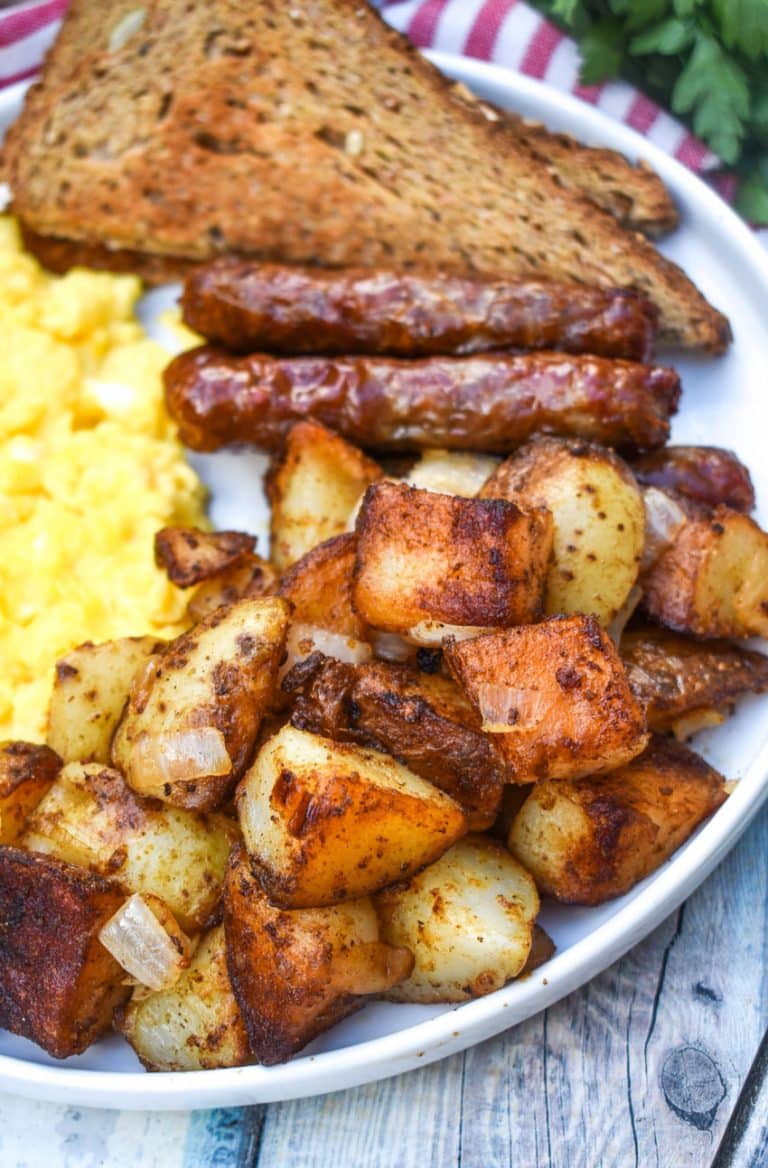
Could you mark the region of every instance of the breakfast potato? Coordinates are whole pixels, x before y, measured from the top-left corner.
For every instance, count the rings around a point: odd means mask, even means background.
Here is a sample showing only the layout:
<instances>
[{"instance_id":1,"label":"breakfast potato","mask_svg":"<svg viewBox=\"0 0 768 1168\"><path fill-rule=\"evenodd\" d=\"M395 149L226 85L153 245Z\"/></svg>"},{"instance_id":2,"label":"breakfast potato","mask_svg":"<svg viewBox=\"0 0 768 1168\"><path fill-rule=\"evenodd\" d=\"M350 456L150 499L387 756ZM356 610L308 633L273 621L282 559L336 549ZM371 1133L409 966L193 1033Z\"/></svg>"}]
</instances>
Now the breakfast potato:
<instances>
[{"instance_id":1,"label":"breakfast potato","mask_svg":"<svg viewBox=\"0 0 768 1168\"><path fill-rule=\"evenodd\" d=\"M250 599L271 595L277 592L279 576L270 563L255 554L250 554L197 585L187 603L187 611L192 622L202 621L218 608L231 604L240 599Z\"/></svg>"},{"instance_id":2,"label":"breakfast potato","mask_svg":"<svg viewBox=\"0 0 768 1168\"><path fill-rule=\"evenodd\" d=\"M527 962L531 948L534 922L539 910L539 898L533 879L502 845L483 836L469 836L459 841L424 871L407 881L379 893L374 900L384 941L411 951L415 959L412 974L387 992L389 999L408 1002L458 1002L484 995L498 989L521 972Z\"/></svg>"},{"instance_id":3,"label":"breakfast potato","mask_svg":"<svg viewBox=\"0 0 768 1168\"><path fill-rule=\"evenodd\" d=\"M643 711L630 689L625 671L614 645L594 616L553 617L537 625L520 627L445 646L447 664L479 711L484 731L491 734L507 765L507 781L524 784L538 779L567 779L610 770L628 761L642 751L648 742Z\"/></svg>"},{"instance_id":4,"label":"breakfast potato","mask_svg":"<svg viewBox=\"0 0 768 1168\"><path fill-rule=\"evenodd\" d=\"M641 492L629 468L612 450L580 440L545 437L535 439L501 464L481 490L480 497L507 499L523 507L545 506L552 514L554 528L552 561L547 578L545 604L546 614L583 612L594 615L606 627L621 610L637 580L644 543L645 518Z\"/></svg>"},{"instance_id":5,"label":"breakfast potato","mask_svg":"<svg viewBox=\"0 0 768 1168\"><path fill-rule=\"evenodd\" d=\"M504 500L464 499L385 481L367 489L357 523L358 546L352 604L366 622L380 629L402 634L419 644L437 643L456 626L473 628L502 627L534 621L540 615L552 536L551 517L543 507L525 511Z\"/></svg>"},{"instance_id":6,"label":"breakfast potato","mask_svg":"<svg viewBox=\"0 0 768 1168\"><path fill-rule=\"evenodd\" d=\"M322 628L362 642L369 638L369 629L352 607L353 576L356 559L356 537L348 533L333 537L316 546L290 567L281 580L278 594L292 605L292 620L298 624Z\"/></svg>"},{"instance_id":7,"label":"breakfast potato","mask_svg":"<svg viewBox=\"0 0 768 1168\"><path fill-rule=\"evenodd\" d=\"M275 904L295 908L327 906L368 894L397 879L402 879L434 860L467 830L465 814L454 800L383 753L349 744L339 743L287 726L265 744L238 789L236 799L244 840L262 886Z\"/></svg>"},{"instance_id":8,"label":"breakfast potato","mask_svg":"<svg viewBox=\"0 0 768 1168\"><path fill-rule=\"evenodd\" d=\"M165 644L150 636L121 638L96 645L88 642L72 650L56 663L54 684L49 705L47 743L66 762L78 761L108 763L113 735L127 702L133 680L152 655L162 652Z\"/></svg>"},{"instance_id":9,"label":"breakfast potato","mask_svg":"<svg viewBox=\"0 0 768 1168\"><path fill-rule=\"evenodd\" d=\"M187 588L218 575L251 556L255 550L257 540L252 535L235 531L205 531L198 528L166 527L156 533L154 541L155 563L166 571L169 579L179 588Z\"/></svg>"},{"instance_id":10,"label":"breakfast potato","mask_svg":"<svg viewBox=\"0 0 768 1168\"><path fill-rule=\"evenodd\" d=\"M417 461L404 478L408 485L439 493L469 498L477 496L483 486L499 465L499 458L473 452L433 449L422 451Z\"/></svg>"},{"instance_id":11,"label":"breakfast potato","mask_svg":"<svg viewBox=\"0 0 768 1168\"><path fill-rule=\"evenodd\" d=\"M540 890L566 903L595 905L622 894L659 867L726 798L723 777L684 745L655 734L644 754L609 774L569 781L537 783L515 819L509 835L509 849L532 874Z\"/></svg>"},{"instance_id":12,"label":"breakfast potato","mask_svg":"<svg viewBox=\"0 0 768 1168\"><path fill-rule=\"evenodd\" d=\"M408 667L376 662L353 665L317 656L303 671L297 669L284 680L284 688L302 689L293 707L292 725L330 739L383 749L456 800L464 810L470 830L485 830L495 821L504 782L504 765L489 737L481 732L479 715L456 684L444 676L424 674Z\"/></svg>"},{"instance_id":13,"label":"breakfast potato","mask_svg":"<svg viewBox=\"0 0 768 1168\"><path fill-rule=\"evenodd\" d=\"M217 904L229 850L239 835L236 823L222 815L197 813L139 799L117 771L94 764L72 764L65 766L54 784L30 817L21 845L114 878L129 892L150 893L164 900L185 931L197 931L206 924Z\"/></svg>"},{"instance_id":14,"label":"breakfast potato","mask_svg":"<svg viewBox=\"0 0 768 1168\"><path fill-rule=\"evenodd\" d=\"M225 924L229 972L234 993L245 1021L251 1048L259 1062L269 1065L283 1061L342 1018L362 1006L366 995L383 993L411 972L414 959L408 951L380 941L378 919L369 898L356 899L332 907L285 910L271 904L252 872L244 849L234 850L225 883Z\"/></svg>"},{"instance_id":15,"label":"breakfast potato","mask_svg":"<svg viewBox=\"0 0 768 1168\"><path fill-rule=\"evenodd\" d=\"M271 470L267 480L267 491L271 507L271 557L276 566L281 572L318 544L349 529L354 510L367 486L382 477L382 469L358 449L318 422L309 419L295 424L288 433L282 458Z\"/></svg>"},{"instance_id":16,"label":"breakfast potato","mask_svg":"<svg viewBox=\"0 0 768 1168\"><path fill-rule=\"evenodd\" d=\"M52 785L62 765L62 761L55 752L45 746L24 742L7 742L0 745L0 844L13 844L22 833L30 815Z\"/></svg>"},{"instance_id":17,"label":"breakfast potato","mask_svg":"<svg viewBox=\"0 0 768 1168\"><path fill-rule=\"evenodd\" d=\"M261 719L273 688L288 626L288 607L284 599L272 598L244 599L217 610L169 645L162 655L151 661L134 684L128 705L112 743L112 760L138 794L154 797L187 809L210 810L224 802L251 759Z\"/></svg>"},{"instance_id":18,"label":"breakfast potato","mask_svg":"<svg viewBox=\"0 0 768 1168\"><path fill-rule=\"evenodd\" d=\"M691 504L688 508L689 519L678 532L672 544L655 561L642 579L644 609L655 621L675 630L709 638L730 637L768 636L768 535L748 516L723 505L709 511Z\"/></svg>"},{"instance_id":19,"label":"breakfast potato","mask_svg":"<svg viewBox=\"0 0 768 1168\"><path fill-rule=\"evenodd\" d=\"M227 969L226 946L223 925L218 925L203 937L189 966L170 989L147 994L142 990L134 994L131 1000L116 1016L117 1027L129 1042L146 1068L153 1071L176 1071L203 1070L244 1065L252 1059L244 1024L232 990Z\"/></svg>"},{"instance_id":20,"label":"breakfast potato","mask_svg":"<svg viewBox=\"0 0 768 1168\"><path fill-rule=\"evenodd\" d=\"M125 899L119 884L50 856L38 855L3 845L0 854L0 1026L33 1041L57 1059L81 1052L110 1028L113 1010L129 996L123 969L99 942L98 932Z\"/></svg>"},{"instance_id":21,"label":"breakfast potato","mask_svg":"<svg viewBox=\"0 0 768 1168\"><path fill-rule=\"evenodd\" d=\"M649 728L655 730L675 730L682 724L689 726L692 719L712 713L726 715L737 698L749 692L765 692L768 688L768 657L722 640L700 641L653 625L624 633L619 651L627 669L631 690L644 707Z\"/></svg>"}]
</instances>

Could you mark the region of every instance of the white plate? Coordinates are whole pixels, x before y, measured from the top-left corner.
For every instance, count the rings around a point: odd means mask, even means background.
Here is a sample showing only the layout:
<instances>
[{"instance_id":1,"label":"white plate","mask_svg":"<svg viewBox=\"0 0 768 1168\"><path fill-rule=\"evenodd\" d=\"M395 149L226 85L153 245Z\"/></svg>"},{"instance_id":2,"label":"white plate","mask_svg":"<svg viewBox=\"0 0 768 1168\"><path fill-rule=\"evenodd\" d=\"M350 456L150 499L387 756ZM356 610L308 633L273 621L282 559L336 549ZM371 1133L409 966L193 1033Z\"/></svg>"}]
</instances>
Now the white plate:
<instances>
[{"instance_id":1,"label":"white plate","mask_svg":"<svg viewBox=\"0 0 768 1168\"><path fill-rule=\"evenodd\" d=\"M738 714L724 726L699 738L699 747L726 776L742 780L729 800L672 860L625 897L595 909L545 907L541 921L557 943L557 955L533 975L487 997L452 1008L373 1004L338 1026L289 1063L268 1069L260 1066L200 1072L146 1075L124 1042L113 1038L66 1062L56 1062L27 1041L0 1034L0 1089L42 1099L103 1107L166 1109L241 1105L324 1093L383 1078L420 1066L477 1043L542 1010L594 976L641 939L699 885L737 840L768 794L768 698L752 698L742 702ZM682 409L674 424L673 440L725 445L735 449L751 468L762 506L761 523L767 525L768 463L762 452L767 413L764 391L768 330L763 316L768 298L768 260L751 233L718 197L682 166L636 134L576 100L499 67L435 53L436 64L483 96L593 143L618 148L630 156L646 158L669 185L682 211L682 226L662 250L683 265L709 298L731 317L736 340L728 357L713 361L681 360L684 389ZM259 509L243 516L233 488L245 478L252 480L256 460L216 454L197 462L214 486L217 523L230 525L258 523ZM18 113L22 90L0 95L0 129Z\"/></svg>"}]
</instances>

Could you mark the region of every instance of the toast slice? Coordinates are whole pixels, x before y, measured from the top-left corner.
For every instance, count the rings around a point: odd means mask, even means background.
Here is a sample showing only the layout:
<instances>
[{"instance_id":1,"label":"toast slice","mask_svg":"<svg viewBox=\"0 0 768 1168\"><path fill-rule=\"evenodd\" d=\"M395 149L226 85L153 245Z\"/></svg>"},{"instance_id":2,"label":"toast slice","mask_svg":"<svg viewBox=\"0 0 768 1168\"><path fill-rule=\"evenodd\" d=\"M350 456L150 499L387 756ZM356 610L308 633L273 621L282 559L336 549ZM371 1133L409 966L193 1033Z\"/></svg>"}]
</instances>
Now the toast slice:
<instances>
[{"instance_id":1,"label":"toast slice","mask_svg":"<svg viewBox=\"0 0 768 1168\"><path fill-rule=\"evenodd\" d=\"M430 267L501 274L528 274L640 290L659 307L664 342L710 352L722 352L730 336L727 319L711 307L685 275L641 236L623 230L610 215L554 179L524 142L489 120L362 0L294 0L290 3L175 0L74 0L44 69L7 141L6 160L15 211L29 230L43 236L195 262L226 252L282 262Z\"/></svg>"},{"instance_id":2,"label":"toast slice","mask_svg":"<svg viewBox=\"0 0 768 1168\"><path fill-rule=\"evenodd\" d=\"M503 117L506 128L531 150L544 166L569 189L579 192L610 213L624 226L657 239L675 229L679 221L677 209L665 185L649 164L642 161L633 164L618 151L583 145L567 134L554 132L543 125L504 111Z\"/></svg>"}]
</instances>

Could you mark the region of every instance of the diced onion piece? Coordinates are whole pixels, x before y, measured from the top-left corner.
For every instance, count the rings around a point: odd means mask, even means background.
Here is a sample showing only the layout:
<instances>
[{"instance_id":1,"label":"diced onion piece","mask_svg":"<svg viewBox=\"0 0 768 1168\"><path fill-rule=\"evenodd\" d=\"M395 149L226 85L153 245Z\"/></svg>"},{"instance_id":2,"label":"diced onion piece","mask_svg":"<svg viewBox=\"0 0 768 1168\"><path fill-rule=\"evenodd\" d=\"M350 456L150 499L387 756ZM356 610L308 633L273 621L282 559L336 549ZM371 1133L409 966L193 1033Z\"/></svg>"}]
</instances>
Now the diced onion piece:
<instances>
[{"instance_id":1,"label":"diced onion piece","mask_svg":"<svg viewBox=\"0 0 768 1168\"><path fill-rule=\"evenodd\" d=\"M286 641L286 659L279 672L278 684L292 667L309 656L313 651L318 651L327 656L346 663L359 664L369 661L373 655L371 644L313 625L296 623L290 626Z\"/></svg>"},{"instance_id":2,"label":"diced onion piece","mask_svg":"<svg viewBox=\"0 0 768 1168\"><path fill-rule=\"evenodd\" d=\"M140 736L133 748L132 759L133 772L139 782L148 784L192 781L203 778L230 774L233 765L222 732L213 725Z\"/></svg>"},{"instance_id":3,"label":"diced onion piece","mask_svg":"<svg viewBox=\"0 0 768 1168\"><path fill-rule=\"evenodd\" d=\"M189 943L167 909L167 914L175 926L175 937L169 933L141 895L134 893L105 924L99 934L99 940L128 974L141 984L153 990L162 990L173 986L188 963Z\"/></svg>"},{"instance_id":4,"label":"diced onion piece","mask_svg":"<svg viewBox=\"0 0 768 1168\"><path fill-rule=\"evenodd\" d=\"M674 541L678 533L687 521L686 513L677 501L664 491L650 486L642 492L646 519L645 543L641 565L641 571L645 571L652 566L661 555Z\"/></svg>"},{"instance_id":5,"label":"diced onion piece","mask_svg":"<svg viewBox=\"0 0 768 1168\"><path fill-rule=\"evenodd\" d=\"M372 639L373 651L378 658L391 663L406 663L415 659L417 652L416 646L396 633L372 631Z\"/></svg>"},{"instance_id":6,"label":"diced onion piece","mask_svg":"<svg viewBox=\"0 0 768 1168\"><path fill-rule=\"evenodd\" d=\"M406 634L407 639L420 646L433 647L441 647L445 638L450 637L457 641L467 640L494 630L483 626L463 626L453 625L437 621L421 621L409 629Z\"/></svg>"},{"instance_id":7,"label":"diced onion piece","mask_svg":"<svg viewBox=\"0 0 768 1168\"><path fill-rule=\"evenodd\" d=\"M518 689L502 683L488 683L478 686L476 700L482 720L482 731L489 733L515 733L518 723L524 724L527 730L538 723L543 722L547 715L547 704L536 691L528 689Z\"/></svg>"},{"instance_id":8,"label":"diced onion piece","mask_svg":"<svg viewBox=\"0 0 768 1168\"><path fill-rule=\"evenodd\" d=\"M634 585L630 591L624 603L608 626L606 631L618 647L625 628L642 597L642 588L638 585Z\"/></svg>"},{"instance_id":9,"label":"diced onion piece","mask_svg":"<svg viewBox=\"0 0 768 1168\"><path fill-rule=\"evenodd\" d=\"M405 482L414 487L434 492L468 498L475 497L497 467L499 460L487 455L436 449L424 451L419 460L405 478Z\"/></svg>"}]
</instances>

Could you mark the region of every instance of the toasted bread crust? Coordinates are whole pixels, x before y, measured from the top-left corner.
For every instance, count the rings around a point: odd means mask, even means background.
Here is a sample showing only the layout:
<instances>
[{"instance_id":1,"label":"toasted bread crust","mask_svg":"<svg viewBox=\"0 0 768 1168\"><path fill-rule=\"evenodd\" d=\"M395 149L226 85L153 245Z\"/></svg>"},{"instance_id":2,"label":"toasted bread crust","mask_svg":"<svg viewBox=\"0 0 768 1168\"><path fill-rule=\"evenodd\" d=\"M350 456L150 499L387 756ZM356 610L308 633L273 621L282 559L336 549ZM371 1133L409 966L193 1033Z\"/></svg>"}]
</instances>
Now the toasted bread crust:
<instances>
[{"instance_id":1,"label":"toasted bread crust","mask_svg":"<svg viewBox=\"0 0 768 1168\"><path fill-rule=\"evenodd\" d=\"M321 0L277 7L262 0L244 10L232 0L217 5L215 26L208 5L186 6L183 19L175 19L175 4L148 2L140 27L127 36L134 0L111 0L94 11L93 0L75 0L22 117L9 134L6 157L16 210L29 228L42 235L194 261L225 252L290 262L404 266L537 275L605 286L628 286L646 294L660 308L663 340L712 352L722 351L730 336L726 319L712 308L680 270L638 236L624 232L609 214L554 180L527 146L467 100L405 40L359 0Z\"/></svg>"}]
</instances>

